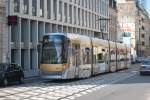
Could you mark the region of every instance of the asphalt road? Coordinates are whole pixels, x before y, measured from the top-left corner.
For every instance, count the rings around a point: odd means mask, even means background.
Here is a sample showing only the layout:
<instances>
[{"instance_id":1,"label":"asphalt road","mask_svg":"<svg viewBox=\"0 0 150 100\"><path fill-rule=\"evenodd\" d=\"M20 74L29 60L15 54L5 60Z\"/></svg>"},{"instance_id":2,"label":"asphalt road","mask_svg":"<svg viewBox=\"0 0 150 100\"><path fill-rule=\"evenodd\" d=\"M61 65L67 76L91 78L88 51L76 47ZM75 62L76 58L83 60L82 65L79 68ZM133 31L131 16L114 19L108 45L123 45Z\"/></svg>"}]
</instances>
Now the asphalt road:
<instances>
[{"instance_id":1,"label":"asphalt road","mask_svg":"<svg viewBox=\"0 0 150 100\"><path fill-rule=\"evenodd\" d=\"M139 65L135 65L130 68L126 70L118 71L120 72L110 73L104 74L89 78L85 79L76 80L56 81L49 80L49 81L37 79L32 79L26 80L25 84L19 85L11 85L7 87L1 88L0 89L0 100L150 100L150 76L141 76L138 74L139 70Z\"/></svg>"},{"instance_id":2,"label":"asphalt road","mask_svg":"<svg viewBox=\"0 0 150 100\"><path fill-rule=\"evenodd\" d=\"M150 78L149 74L148 76L140 76L138 73L133 76L124 80L122 80L116 83L110 84L107 85L109 86L100 89L100 90L95 91L87 95L85 95L75 99L76 100L150 100ZM132 71L131 69L129 73L132 72L138 72L138 67L135 67Z\"/></svg>"}]
</instances>

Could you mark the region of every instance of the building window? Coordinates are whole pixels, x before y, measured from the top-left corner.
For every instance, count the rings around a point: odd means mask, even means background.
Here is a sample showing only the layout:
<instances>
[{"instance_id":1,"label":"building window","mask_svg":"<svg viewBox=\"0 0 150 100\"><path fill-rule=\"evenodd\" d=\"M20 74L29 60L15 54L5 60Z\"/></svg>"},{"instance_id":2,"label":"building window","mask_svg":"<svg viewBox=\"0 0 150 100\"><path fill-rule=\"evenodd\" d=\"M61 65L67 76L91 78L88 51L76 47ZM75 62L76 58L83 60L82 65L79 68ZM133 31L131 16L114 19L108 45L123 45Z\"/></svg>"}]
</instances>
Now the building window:
<instances>
[{"instance_id":1,"label":"building window","mask_svg":"<svg viewBox=\"0 0 150 100\"><path fill-rule=\"evenodd\" d=\"M85 26L87 26L88 18L87 20L88 15L87 14L87 10L85 13Z\"/></svg>"},{"instance_id":2,"label":"building window","mask_svg":"<svg viewBox=\"0 0 150 100\"><path fill-rule=\"evenodd\" d=\"M78 8L78 25L80 25L80 8Z\"/></svg>"},{"instance_id":3,"label":"building window","mask_svg":"<svg viewBox=\"0 0 150 100\"><path fill-rule=\"evenodd\" d=\"M57 0L54 0L53 3L53 12L54 18L56 21L57 15Z\"/></svg>"},{"instance_id":4,"label":"building window","mask_svg":"<svg viewBox=\"0 0 150 100\"><path fill-rule=\"evenodd\" d=\"M145 42L143 40L142 45L143 46L145 46Z\"/></svg>"},{"instance_id":5,"label":"building window","mask_svg":"<svg viewBox=\"0 0 150 100\"><path fill-rule=\"evenodd\" d=\"M59 13L58 18L61 22L62 20L62 1L59 1Z\"/></svg>"},{"instance_id":6,"label":"building window","mask_svg":"<svg viewBox=\"0 0 150 100\"><path fill-rule=\"evenodd\" d=\"M84 8L84 0L82 0L82 5Z\"/></svg>"},{"instance_id":7,"label":"building window","mask_svg":"<svg viewBox=\"0 0 150 100\"><path fill-rule=\"evenodd\" d=\"M70 25L72 22L72 7L73 6L69 5L69 18L68 18Z\"/></svg>"},{"instance_id":8,"label":"building window","mask_svg":"<svg viewBox=\"0 0 150 100\"><path fill-rule=\"evenodd\" d=\"M47 18L50 19L51 17L51 0L47 0Z\"/></svg>"},{"instance_id":9,"label":"building window","mask_svg":"<svg viewBox=\"0 0 150 100\"><path fill-rule=\"evenodd\" d=\"M145 38L145 36L146 35L142 34L142 38Z\"/></svg>"},{"instance_id":10,"label":"building window","mask_svg":"<svg viewBox=\"0 0 150 100\"><path fill-rule=\"evenodd\" d=\"M32 15L35 16L36 16L37 12L37 0L32 0Z\"/></svg>"},{"instance_id":11,"label":"building window","mask_svg":"<svg viewBox=\"0 0 150 100\"><path fill-rule=\"evenodd\" d=\"M65 3L64 6L64 19L66 23L67 21L67 3Z\"/></svg>"},{"instance_id":12,"label":"building window","mask_svg":"<svg viewBox=\"0 0 150 100\"><path fill-rule=\"evenodd\" d=\"M87 1L89 2L89 9L91 9L91 0Z\"/></svg>"},{"instance_id":13,"label":"building window","mask_svg":"<svg viewBox=\"0 0 150 100\"><path fill-rule=\"evenodd\" d=\"M77 8L75 6L74 9L74 17L73 15L74 19L74 24L76 24L76 19L77 15L76 17Z\"/></svg>"},{"instance_id":14,"label":"building window","mask_svg":"<svg viewBox=\"0 0 150 100\"><path fill-rule=\"evenodd\" d=\"M84 14L84 10L80 10L82 11L82 26L84 26L84 20L85 22Z\"/></svg>"},{"instance_id":15,"label":"building window","mask_svg":"<svg viewBox=\"0 0 150 100\"><path fill-rule=\"evenodd\" d=\"M140 27L143 29L141 30L145 30L145 27L144 26Z\"/></svg>"},{"instance_id":16,"label":"building window","mask_svg":"<svg viewBox=\"0 0 150 100\"><path fill-rule=\"evenodd\" d=\"M144 18L141 18L141 21L144 22Z\"/></svg>"},{"instance_id":17,"label":"building window","mask_svg":"<svg viewBox=\"0 0 150 100\"><path fill-rule=\"evenodd\" d=\"M44 0L40 0L40 17L44 17Z\"/></svg>"},{"instance_id":18,"label":"building window","mask_svg":"<svg viewBox=\"0 0 150 100\"><path fill-rule=\"evenodd\" d=\"M19 12L19 8L20 0L14 0L14 12Z\"/></svg>"},{"instance_id":19,"label":"building window","mask_svg":"<svg viewBox=\"0 0 150 100\"><path fill-rule=\"evenodd\" d=\"M88 1L86 0L85 0L85 5L86 9L88 5Z\"/></svg>"},{"instance_id":20,"label":"building window","mask_svg":"<svg viewBox=\"0 0 150 100\"><path fill-rule=\"evenodd\" d=\"M78 5L80 5L80 0L78 0Z\"/></svg>"},{"instance_id":21,"label":"building window","mask_svg":"<svg viewBox=\"0 0 150 100\"><path fill-rule=\"evenodd\" d=\"M76 3L78 1L74 0L75 5Z\"/></svg>"},{"instance_id":22,"label":"building window","mask_svg":"<svg viewBox=\"0 0 150 100\"><path fill-rule=\"evenodd\" d=\"M23 0L23 12L24 14L28 14L29 12L29 0Z\"/></svg>"}]
</instances>

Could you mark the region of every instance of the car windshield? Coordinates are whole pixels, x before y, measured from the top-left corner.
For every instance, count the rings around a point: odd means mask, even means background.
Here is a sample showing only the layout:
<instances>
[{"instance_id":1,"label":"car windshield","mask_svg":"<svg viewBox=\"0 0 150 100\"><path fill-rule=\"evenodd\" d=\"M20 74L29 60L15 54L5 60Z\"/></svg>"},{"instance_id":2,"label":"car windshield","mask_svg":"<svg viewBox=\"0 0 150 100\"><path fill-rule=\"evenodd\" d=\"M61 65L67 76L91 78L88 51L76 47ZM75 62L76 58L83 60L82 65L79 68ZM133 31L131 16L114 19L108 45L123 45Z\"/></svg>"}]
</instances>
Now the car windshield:
<instances>
[{"instance_id":1,"label":"car windshield","mask_svg":"<svg viewBox=\"0 0 150 100\"><path fill-rule=\"evenodd\" d=\"M142 65L143 64L146 65L150 65L150 61L149 60L147 61L143 61Z\"/></svg>"}]
</instances>

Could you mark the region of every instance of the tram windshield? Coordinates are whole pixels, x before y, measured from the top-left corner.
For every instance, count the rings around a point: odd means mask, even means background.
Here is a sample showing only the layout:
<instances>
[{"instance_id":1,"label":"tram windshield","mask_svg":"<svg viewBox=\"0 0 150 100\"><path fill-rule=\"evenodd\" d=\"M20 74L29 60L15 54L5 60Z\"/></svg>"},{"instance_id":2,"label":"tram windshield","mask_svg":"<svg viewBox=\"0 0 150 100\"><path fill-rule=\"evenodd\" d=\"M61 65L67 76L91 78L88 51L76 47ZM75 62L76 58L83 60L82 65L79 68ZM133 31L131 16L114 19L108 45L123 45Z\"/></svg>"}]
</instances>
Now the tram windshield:
<instances>
[{"instance_id":1,"label":"tram windshield","mask_svg":"<svg viewBox=\"0 0 150 100\"><path fill-rule=\"evenodd\" d=\"M41 63L46 64L58 64L67 63L67 54L68 44L68 40L65 36L61 35L46 35L48 36L44 36L43 39L42 52L42 56Z\"/></svg>"}]
</instances>

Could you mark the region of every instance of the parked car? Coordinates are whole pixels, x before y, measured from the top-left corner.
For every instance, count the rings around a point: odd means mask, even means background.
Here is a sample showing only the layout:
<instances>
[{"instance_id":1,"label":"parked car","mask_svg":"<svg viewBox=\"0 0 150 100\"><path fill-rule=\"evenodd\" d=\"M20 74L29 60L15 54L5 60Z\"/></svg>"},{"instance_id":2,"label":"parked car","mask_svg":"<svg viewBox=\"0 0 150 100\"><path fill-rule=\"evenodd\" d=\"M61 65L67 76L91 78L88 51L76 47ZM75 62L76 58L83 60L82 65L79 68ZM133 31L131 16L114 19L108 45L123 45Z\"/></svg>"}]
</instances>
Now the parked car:
<instances>
[{"instance_id":1,"label":"parked car","mask_svg":"<svg viewBox=\"0 0 150 100\"><path fill-rule=\"evenodd\" d=\"M4 64L0 64L0 81L3 86L7 86L9 82L13 82L18 81L19 83L23 83L24 81L24 73L22 67L17 64L10 64L2 63Z\"/></svg>"},{"instance_id":2,"label":"parked car","mask_svg":"<svg viewBox=\"0 0 150 100\"><path fill-rule=\"evenodd\" d=\"M150 60L143 60L141 65L140 68L140 75L149 74L150 74Z\"/></svg>"},{"instance_id":3,"label":"parked car","mask_svg":"<svg viewBox=\"0 0 150 100\"><path fill-rule=\"evenodd\" d=\"M140 63L146 59L145 57L139 57L136 59L136 63Z\"/></svg>"}]
</instances>

